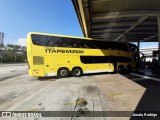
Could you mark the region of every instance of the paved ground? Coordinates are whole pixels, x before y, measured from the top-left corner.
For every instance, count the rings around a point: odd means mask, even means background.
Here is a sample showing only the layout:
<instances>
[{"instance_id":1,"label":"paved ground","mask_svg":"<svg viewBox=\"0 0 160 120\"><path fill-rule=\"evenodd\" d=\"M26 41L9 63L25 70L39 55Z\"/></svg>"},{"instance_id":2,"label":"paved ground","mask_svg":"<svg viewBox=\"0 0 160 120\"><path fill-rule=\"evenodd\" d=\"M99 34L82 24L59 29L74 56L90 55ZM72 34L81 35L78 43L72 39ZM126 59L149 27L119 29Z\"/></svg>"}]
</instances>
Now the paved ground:
<instances>
[{"instance_id":1,"label":"paved ground","mask_svg":"<svg viewBox=\"0 0 160 120\"><path fill-rule=\"evenodd\" d=\"M141 100L143 95L146 90L146 88L126 78L121 75L117 74L104 74L96 75L94 74L77 78L73 77L58 79L55 77L41 79L39 80L35 77L31 77L27 74L11 78L6 80L0 81L0 111L10 111L14 110L21 111L75 111L91 111L134 111ZM73 120L105 120L106 118L100 117L93 117L81 118L73 116ZM44 118L47 120L70 120L71 116L67 118ZM121 118L107 118L109 120L126 120L131 119L128 117ZM42 120L42 118L29 118L26 120ZM14 118L14 120L22 120L25 118ZM9 120L9 118L3 118L3 120ZM79 99L81 102L75 102ZM78 103L83 103L79 105ZM76 104L77 103L77 107Z\"/></svg>"},{"instance_id":2,"label":"paved ground","mask_svg":"<svg viewBox=\"0 0 160 120\"><path fill-rule=\"evenodd\" d=\"M27 65L25 63L22 63L18 64L0 64L0 80L4 80L12 77L18 76L23 74L27 74Z\"/></svg>"},{"instance_id":3,"label":"paved ground","mask_svg":"<svg viewBox=\"0 0 160 120\"><path fill-rule=\"evenodd\" d=\"M123 111L160 111L160 93L157 91L160 91L160 78L153 78L154 76L149 77L142 75L130 74L132 75L108 74L93 74L80 77L76 78L75 77L71 77L60 79L53 77L38 79L36 77L32 77L27 74L27 64L0 64L0 111L63 111L72 111L71 114L68 118L63 117L37 118L25 118L27 120L64 120L69 120L73 118L73 120L121 120L136 120L138 119L143 120L142 118L124 117L87 117L88 118L78 117L73 111L81 111L82 116L85 111L122 111L123 115L125 113ZM17 120L23 120L24 118L11 118ZM0 118L0 119L5 120L9 120L9 118ZM149 118L151 120L154 118Z\"/></svg>"}]
</instances>

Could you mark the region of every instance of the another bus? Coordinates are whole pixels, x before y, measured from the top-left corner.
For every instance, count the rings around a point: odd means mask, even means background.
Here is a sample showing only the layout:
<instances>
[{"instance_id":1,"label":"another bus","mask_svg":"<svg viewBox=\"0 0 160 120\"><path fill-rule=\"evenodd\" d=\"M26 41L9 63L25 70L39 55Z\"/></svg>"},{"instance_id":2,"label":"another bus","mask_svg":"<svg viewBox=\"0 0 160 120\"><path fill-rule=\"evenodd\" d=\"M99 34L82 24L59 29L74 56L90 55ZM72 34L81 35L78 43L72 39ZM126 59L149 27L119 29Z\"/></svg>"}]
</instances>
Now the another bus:
<instances>
[{"instance_id":1,"label":"another bus","mask_svg":"<svg viewBox=\"0 0 160 120\"><path fill-rule=\"evenodd\" d=\"M35 32L32 32L28 34L27 39L27 58L29 66L29 74L32 76L39 76L37 77L46 76L52 76L67 77L71 72L73 76L81 76L82 74L89 73L108 72L121 71L125 70L130 71L134 69L135 67L133 57L129 48L128 44L122 43L110 42L95 40L88 38L75 37L58 35L52 34L39 33Z\"/></svg>"}]
</instances>

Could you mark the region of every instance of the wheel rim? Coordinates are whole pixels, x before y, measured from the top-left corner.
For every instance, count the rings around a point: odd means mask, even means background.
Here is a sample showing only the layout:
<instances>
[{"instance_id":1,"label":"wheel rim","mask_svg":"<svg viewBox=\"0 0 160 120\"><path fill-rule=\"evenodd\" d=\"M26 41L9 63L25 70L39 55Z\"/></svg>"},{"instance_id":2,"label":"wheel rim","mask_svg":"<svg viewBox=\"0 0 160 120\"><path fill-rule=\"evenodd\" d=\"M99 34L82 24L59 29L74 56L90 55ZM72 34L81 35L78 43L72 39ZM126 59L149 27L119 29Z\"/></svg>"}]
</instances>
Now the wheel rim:
<instances>
[{"instance_id":1,"label":"wheel rim","mask_svg":"<svg viewBox=\"0 0 160 120\"><path fill-rule=\"evenodd\" d=\"M75 69L74 72L75 75L80 75L81 71L79 69Z\"/></svg>"},{"instance_id":2,"label":"wheel rim","mask_svg":"<svg viewBox=\"0 0 160 120\"><path fill-rule=\"evenodd\" d=\"M61 72L61 76L65 76L67 73L67 71L65 70L61 70L60 74Z\"/></svg>"}]
</instances>

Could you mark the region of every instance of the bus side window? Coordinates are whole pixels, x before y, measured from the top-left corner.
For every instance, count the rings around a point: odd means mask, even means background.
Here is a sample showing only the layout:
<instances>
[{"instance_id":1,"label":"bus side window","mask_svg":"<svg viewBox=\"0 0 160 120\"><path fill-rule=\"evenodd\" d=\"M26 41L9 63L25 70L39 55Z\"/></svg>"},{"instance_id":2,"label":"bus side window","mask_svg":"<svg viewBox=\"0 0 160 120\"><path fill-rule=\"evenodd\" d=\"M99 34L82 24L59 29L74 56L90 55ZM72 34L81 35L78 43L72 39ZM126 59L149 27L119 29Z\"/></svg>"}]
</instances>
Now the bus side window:
<instances>
[{"instance_id":1,"label":"bus side window","mask_svg":"<svg viewBox=\"0 0 160 120\"><path fill-rule=\"evenodd\" d=\"M95 45L93 41L94 40L87 40L87 42L88 48L93 49L95 49Z\"/></svg>"},{"instance_id":2,"label":"bus side window","mask_svg":"<svg viewBox=\"0 0 160 120\"><path fill-rule=\"evenodd\" d=\"M63 38L63 42L61 43L63 43L63 47L72 47L73 46L72 43L72 39L70 38Z\"/></svg>"},{"instance_id":3,"label":"bus side window","mask_svg":"<svg viewBox=\"0 0 160 120\"><path fill-rule=\"evenodd\" d=\"M64 38L58 38L58 36L56 40L55 38L56 41L54 45L56 47L62 47L63 39Z\"/></svg>"},{"instance_id":4,"label":"bus side window","mask_svg":"<svg viewBox=\"0 0 160 120\"><path fill-rule=\"evenodd\" d=\"M117 49L120 50L129 52L129 48L128 50L127 44L123 43L117 43Z\"/></svg>"},{"instance_id":5,"label":"bus side window","mask_svg":"<svg viewBox=\"0 0 160 120\"><path fill-rule=\"evenodd\" d=\"M84 48L88 48L87 44L84 44Z\"/></svg>"},{"instance_id":6,"label":"bus side window","mask_svg":"<svg viewBox=\"0 0 160 120\"><path fill-rule=\"evenodd\" d=\"M62 47L66 47L66 43L62 43Z\"/></svg>"},{"instance_id":7,"label":"bus side window","mask_svg":"<svg viewBox=\"0 0 160 120\"><path fill-rule=\"evenodd\" d=\"M70 39L70 47L75 48L77 48L77 40L75 39Z\"/></svg>"},{"instance_id":8,"label":"bus side window","mask_svg":"<svg viewBox=\"0 0 160 120\"><path fill-rule=\"evenodd\" d=\"M38 40L34 42L36 43L34 44L39 45L39 40Z\"/></svg>"},{"instance_id":9,"label":"bus side window","mask_svg":"<svg viewBox=\"0 0 160 120\"><path fill-rule=\"evenodd\" d=\"M87 64L95 63L94 62L94 57L92 56L80 56L81 62Z\"/></svg>"},{"instance_id":10,"label":"bus side window","mask_svg":"<svg viewBox=\"0 0 160 120\"><path fill-rule=\"evenodd\" d=\"M77 48L77 44L75 42L73 45L74 48Z\"/></svg>"}]
</instances>

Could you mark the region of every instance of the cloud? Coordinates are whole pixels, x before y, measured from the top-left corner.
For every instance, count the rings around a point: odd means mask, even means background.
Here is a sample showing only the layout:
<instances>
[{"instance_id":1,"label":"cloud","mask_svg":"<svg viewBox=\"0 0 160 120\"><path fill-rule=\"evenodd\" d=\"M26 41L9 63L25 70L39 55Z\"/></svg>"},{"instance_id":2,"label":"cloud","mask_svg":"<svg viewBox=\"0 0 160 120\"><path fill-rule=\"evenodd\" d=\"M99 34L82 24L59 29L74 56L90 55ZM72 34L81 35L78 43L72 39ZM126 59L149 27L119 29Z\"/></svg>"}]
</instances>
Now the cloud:
<instances>
[{"instance_id":1,"label":"cloud","mask_svg":"<svg viewBox=\"0 0 160 120\"><path fill-rule=\"evenodd\" d=\"M157 48L158 50L158 46L152 45L147 45L149 46L144 46L139 49L146 49L153 48Z\"/></svg>"},{"instance_id":2,"label":"cloud","mask_svg":"<svg viewBox=\"0 0 160 120\"><path fill-rule=\"evenodd\" d=\"M26 38L19 38L18 41L18 45L22 46L26 46Z\"/></svg>"}]
</instances>

